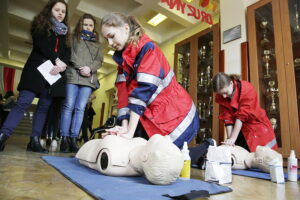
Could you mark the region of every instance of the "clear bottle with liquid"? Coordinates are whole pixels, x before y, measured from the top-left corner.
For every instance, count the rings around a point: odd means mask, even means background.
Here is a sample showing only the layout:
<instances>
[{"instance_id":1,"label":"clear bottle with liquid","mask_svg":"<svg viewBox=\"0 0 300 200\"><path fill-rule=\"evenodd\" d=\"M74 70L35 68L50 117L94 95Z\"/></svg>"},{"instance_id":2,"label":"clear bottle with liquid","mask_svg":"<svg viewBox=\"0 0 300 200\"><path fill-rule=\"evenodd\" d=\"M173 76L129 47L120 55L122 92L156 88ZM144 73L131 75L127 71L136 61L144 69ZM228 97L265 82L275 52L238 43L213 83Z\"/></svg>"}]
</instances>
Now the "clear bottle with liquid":
<instances>
[{"instance_id":1,"label":"clear bottle with liquid","mask_svg":"<svg viewBox=\"0 0 300 200\"><path fill-rule=\"evenodd\" d=\"M181 151L184 157L184 163L180 176L180 178L186 180L190 179L191 171L191 159L189 155L189 152L187 143L185 140L183 147Z\"/></svg>"},{"instance_id":2,"label":"clear bottle with liquid","mask_svg":"<svg viewBox=\"0 0 300 200\"><path fill-rule=\"evenodd\" d=\"M295 151L293 150L292 149L289 157L288 160L288 180L291 181L297 182L297 169L298 171L297 166L297 158L295 156Z\"/></svg>"}]
</instances>

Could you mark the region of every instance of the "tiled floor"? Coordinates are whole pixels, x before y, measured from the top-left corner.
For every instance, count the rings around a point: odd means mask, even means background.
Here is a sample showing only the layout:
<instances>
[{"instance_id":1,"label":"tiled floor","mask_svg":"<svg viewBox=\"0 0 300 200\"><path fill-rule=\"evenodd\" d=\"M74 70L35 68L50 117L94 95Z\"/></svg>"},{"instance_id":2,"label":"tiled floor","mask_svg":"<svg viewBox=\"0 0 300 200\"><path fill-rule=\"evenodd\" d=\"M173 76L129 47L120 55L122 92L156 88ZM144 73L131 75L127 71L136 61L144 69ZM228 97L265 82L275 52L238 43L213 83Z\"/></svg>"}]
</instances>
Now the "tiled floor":
<instances>
[{"instance_id":1,"label":"tiled floor","mask_svg":"<svg viewBox=\"0 0 300 200\"><path fill-rule=\"evenodd\" d=\"M28 141L28 136L14 134L8 141L5 150L0 153L0 200L52 200L88 200L93 198L71 182L65 178L53 168L40 159L41 153L26 152L26 145ZM299 183L287 182L284 184L276 184L269 181L239 176L233 176L233 183L226 185L233 189L233 192L211 196L209 199L216 200L228 200L232 199L237 200L293 200L300 199L300 187ZM204 170L192 169L192 176L195 178L203 179ZM72 154L49 153L49 155L71 156ZM123 200L127 200L125 196Z\"/></svg>"}]
</instances>

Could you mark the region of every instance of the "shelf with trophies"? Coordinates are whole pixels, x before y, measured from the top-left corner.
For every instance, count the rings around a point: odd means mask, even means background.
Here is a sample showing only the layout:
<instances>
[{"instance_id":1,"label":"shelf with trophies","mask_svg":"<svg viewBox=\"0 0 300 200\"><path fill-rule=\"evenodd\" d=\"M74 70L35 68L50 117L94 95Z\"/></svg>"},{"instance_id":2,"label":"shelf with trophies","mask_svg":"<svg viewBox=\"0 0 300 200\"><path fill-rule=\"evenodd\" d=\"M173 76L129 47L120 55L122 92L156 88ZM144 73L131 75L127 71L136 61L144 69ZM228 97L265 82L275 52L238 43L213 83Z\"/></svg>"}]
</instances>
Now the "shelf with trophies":
<instances>
[{"instance_id":1,"label":"shelf with trophies","mask_svg":"<svg viewBox=\"0 0 300 200\"><path fill-rule=\"evenodd\" d=\"M200 144L206 137L212 137L218 140L219 128L219 122L218 117L219 111L218 106L214 101L212 86L212 81L213 75L219 71L219 23L211 27L200 32L180 42L175 45L175 71L177 80L189 93L192 97L195 104L196 105L200 120L200 129L197 136L191 144L192 145Z\"/></svg>"},{"instance_id":2,"label":"shelf with trophies","mask_svg":"<svg viewBox=\"0 0 300 200\"><path fill-rule=\"evenodd\" d=\"M299 25L300 0L262 0L248 7L247 13L249 48L250 74L250 80L258 91L260 98L260 103L265 110L269 118L275 133L279 151L284 157L288 156L291 149L296 150L296 154L300 156L300 145L295 142L294 138L300 141L299 129L300 85L300 29Z\"/></svg>"}]
</instances>

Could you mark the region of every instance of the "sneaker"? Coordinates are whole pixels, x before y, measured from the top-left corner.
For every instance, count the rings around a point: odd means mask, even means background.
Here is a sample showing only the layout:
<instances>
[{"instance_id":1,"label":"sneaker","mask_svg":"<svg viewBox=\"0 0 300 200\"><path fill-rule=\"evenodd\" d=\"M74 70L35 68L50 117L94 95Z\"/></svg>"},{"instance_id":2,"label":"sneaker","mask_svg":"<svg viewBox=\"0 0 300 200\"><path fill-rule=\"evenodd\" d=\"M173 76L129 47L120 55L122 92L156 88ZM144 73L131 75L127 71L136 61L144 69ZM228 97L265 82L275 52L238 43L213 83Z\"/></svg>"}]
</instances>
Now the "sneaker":
<instances>
[{"instance_id":1,"label":"sneaker","mask_svg":"<svg viewBox=\"0 0 300 200\"><path fill-rule=\"evenodd\" d=\"M42 147L42 148L46 148L46 140L44 139L40 139L40 143Z\"/></svg>"},{"instance_id":2,"label":"sneaker","mask_svg":"<svg viewBox=\"0 0 300 200\"><path fill-rule=\"evenodd\" d=\"M53 139L50 146L49 151L54 152L56 152L58 148L58 145L57 140Z\"/></svg>"}]
</instances>

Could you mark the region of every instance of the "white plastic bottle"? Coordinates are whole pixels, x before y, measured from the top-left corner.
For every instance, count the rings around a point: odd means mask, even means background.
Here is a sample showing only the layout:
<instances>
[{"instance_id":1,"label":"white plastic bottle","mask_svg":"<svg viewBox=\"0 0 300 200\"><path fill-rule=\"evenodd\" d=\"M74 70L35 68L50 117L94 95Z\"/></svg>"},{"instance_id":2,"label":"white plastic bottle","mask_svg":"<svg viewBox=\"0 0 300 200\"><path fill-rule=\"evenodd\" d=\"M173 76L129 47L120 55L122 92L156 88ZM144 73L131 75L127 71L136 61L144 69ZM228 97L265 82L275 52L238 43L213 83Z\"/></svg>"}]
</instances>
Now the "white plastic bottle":
<instances>
[{"instance_id":1,"label":"white plastic bottle","mask_svg":"<svg viewBox=\"0 0 300 200\"><path fill-rule=\"evenodd\" d=\"M294 150L291 150L290 157L289 155L288 162L288 180L291 181L297 182L297 157L296 159Z\"/></svg>"},{"instance_id":2,"label":"white plastic bottle","mask_svg":"<svg viewBox=\"0 0 300 200\"><path fill-rule=\"evenodd\" d=\"M189 152L187 142L184 142L184 145L181 151L184 157L184 163L180 176L181 179L185 179L186 180L190 179L191 169L191 159L189 155Z\"/></svg>"}]
</instances>

